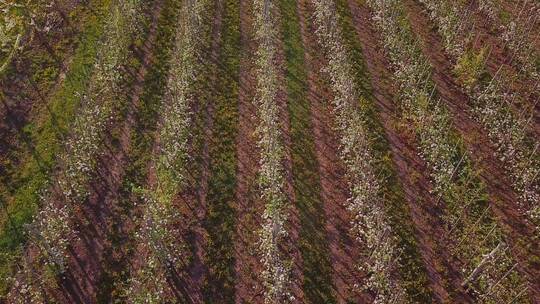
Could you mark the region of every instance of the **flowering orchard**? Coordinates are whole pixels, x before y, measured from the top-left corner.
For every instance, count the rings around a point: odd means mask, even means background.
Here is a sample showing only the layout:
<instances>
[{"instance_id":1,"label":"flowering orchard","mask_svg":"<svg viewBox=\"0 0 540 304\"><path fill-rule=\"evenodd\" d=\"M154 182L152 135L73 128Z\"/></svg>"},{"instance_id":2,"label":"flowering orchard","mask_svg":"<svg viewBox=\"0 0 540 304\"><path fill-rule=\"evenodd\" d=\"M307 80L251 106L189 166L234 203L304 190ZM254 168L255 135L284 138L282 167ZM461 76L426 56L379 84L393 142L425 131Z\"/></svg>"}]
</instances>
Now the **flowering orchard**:
<instances>
[{"instance_id":1,"label":"flowering orchard","mask_svg":"<svg viewBox=\"0 0 540 304\"><path fill-rule=\"evenodd\" d=\"M74 236L73 218L78 204L83 204L88 195L88 184L95 169L96 160L103 146L102 135L114 116L123 96L120 92L120 87L124 81L121 67L128 55L128 48L140 22L137 10L139 5L138 1L121 1L111 4L111 14L106 25L106 32L95 64L91 81L87 91L80 94L80 111L71 128L71 133L65 142L65 152L59 156L61 167L52 186L41 197L41 211L36 214L29 230L30 238L30 245L34 245L37 249L37 257L25 265L32 267L42 268L43 272L36 270L39 275L48 277L47 283L53 282L55 276L65 274L67 267L69 245ZM33 288L28 290L38 290L41 288ZM32 294L32 298L39 298Z\"/></svg>"},{"instance_id":2,"label":"flowering orchard","mask_svg":"<svg viewBox=\"0 0 540 304\"><path fill-rule=\"evenodd\" d=\"M505 42L505 46L509 48L520 63L519 67L522 72L531 77L536 81L536 88L538 88L540 77L539 67L535 62L538 55L538 50L534 45L534 40L538 39L538 33L535 34L534 26L538 24L540 16L540 6L537 2L528 0L520 1L511 4L518 8L518 16L510 15L512 16L506 20L498 17L506 13L501 2L494 0L481 0L479 3L479 10L484 11L494 24L498 25L501 32L501 39Z\"/></svg>"},{"instance_id":3,"label":"flowering orchard","mask_svg":"<svg viewBox=\"0 0 540 304\"><path fill-rule=\"evenodd\" d=\"M329 75L334 96L333 104L337 127L340 135L341 157L346 166L351 195L347 203L347 207L353 219L352 233L360 246L365 246L366 250L363 257L358 266L369 275L361 288L372 291L376 294L375 303L407 303L408 299L400 284L398 276L395 272L399 261L399 249L385 213L384 200L381 195L380 183L375 168L368 134L367 134L364 120L358 106L359 95L353 81L352 70L346 48L342 43L341 33L336 16L335 4L330 0L315 1L315 19L319 44L325 46L324 50L328 61L325 71Z\"/></svg>"},{"instance_id":4,"label":"flowering orchard","mask_svg":"<svg viewBox=\"0 0 540 304\"><path fill-rule=\"evenodd\" d=\"M166 91L161 112L160 128L158 134L159 141L154 159L156 182L153 190L142 190L143 202L143 215L136 237L138 244L138 249L142 251L141 261L142 265L139 269L135 269L130 280L128 294L129 303L161 303L172 300L168 284L174 274L182 269L184 262L183 256L187 254L186 245L181 242L181 236L178 228L181 223L181 215L173 203L175 198L185 185L187 163L190 159L188 143L191 134L190 129L193 125L191 107L195 101L193 85L199 76L197 62L203 46L200 38L205 36L204 17L209 4L205 1L186 1L182 6L176 30L175 44L172 53Z\"/></svg>"},{"instance_id":5,"label":"flowering orchard","mask_svg":"<svg viewBox=\"0 0 540 304\"><path fill-rule=\"evenodd\" d=\"M449 114L436 95L434 85L430 80L430 65L422 53L410 27L405 26L403 6L397 1L368 1L374 12L374 20L383 35L383 43L391 61L400 94L400 104L403 111L404 119L411 120L418 137L421 156L429 165L435 194L446 203L448 212L444 219L449 229L451 246L455 248L453 254L463 260L462 276L468 278L462 286L474 289L483 303L499 303L523 296L522 290L526 288L526 283L519 280L519 275L516 271L516 265L504 244L505 238L500 228L491 218L489 207L483 203L483 186L479 184L476 174L470 168L471 162L453 131ZM482 256L491 252L497 262L489 265L492 267L480 267ZM449 34L461 26L455 23L451 30L446 30ZM448 51L456 52L461 48L457 45ZM505 292L492 292L495 286ZM482 248L475 248L478 243L481 239ZM491 251L502 246L503 250ZM447 18L459 22L457 18Z\"/></svg>"},{"instance_id":6,"label":"flowering orchard","mask_svg":"<svg viewBox=\"0 0 540 304\"><path fill-rule=\"evenodd\" d=\"M528 129L532 120L531 115L525 111L516 111L514 105L520 98L514 93L510 93L505 90L505 84L513 82L506 75L501 67L498 72L487 80L479 79L478 75L472 75L472 81L464 84L464 89L471 98L474 118L482 124L495 147L499 160L508 165L508 172L512 177L513 185L520 197L521 210L529 219L536 229L540 229L539 215L540 211L540 181L538 177L540 168L538 146L528 135ZM471 37L463 38L456 34L462 32L473 22L466 14L464 18L460 12L468 10L464 5L450 5L443 1L432 1L424 0L423 2L430 11L430 17L437 22L439 33L444 39L444 45L447 52L456 60L458 67L474 50L469 49ZM523 73L532 77L536 86L540 84L537 72L530 57L534 48L528 40L527 31L524 27L531 22L534 14L533 9L520 16L530 22L520 22L512 21L507 26L503 25L503 40L520 61L527 62L521 65ZM480 8L493 18L498 15L499 8L494 1L480 1ZM481 51L479 66L480 71L484 69L484 55Z\"/></svg>"},{"instance_id":7,"label":"flowering orchard","mask_svg":"<svg viewBox=\"0 0 540 304\"><path fill-rule=\"evenodd\" d=\"M284 191L285 184L284 151L282 130L284 126L280 120L280 110L278 102L278 91L279 87L277 54L278 32L276 28L276 7L272 0L254 0L255 36L258 45L256 61L257 67L257 95L253 103L257 106L259 123L256 130L259 139L257 143L260 153L260 161L259 182L261 190L261 197L265 204L262 227L260 233L260 242L259 246L261 259L264 269L262 273L265 289L265 303L282 303L295 302L290 292L291 285L290 276L290 262L282 251L283 244L288 235L285 225L287 221L289 212L288 199Z\"/></svg>"},{"instance_id":8,"label":"flowering orchard","mask_svg":"<svg viewBox=\"0 0 540 304\"><path fill-rule=\"evenodd\" d=\"M0 0L0 303L134 303L242 303L265 304L325 303L440 303L525 304L540 303L540 177L538 91L540 87L538 37L540 8L536 0L485 0L471 1L415 0Z\"/></svg>"}]
</instances>

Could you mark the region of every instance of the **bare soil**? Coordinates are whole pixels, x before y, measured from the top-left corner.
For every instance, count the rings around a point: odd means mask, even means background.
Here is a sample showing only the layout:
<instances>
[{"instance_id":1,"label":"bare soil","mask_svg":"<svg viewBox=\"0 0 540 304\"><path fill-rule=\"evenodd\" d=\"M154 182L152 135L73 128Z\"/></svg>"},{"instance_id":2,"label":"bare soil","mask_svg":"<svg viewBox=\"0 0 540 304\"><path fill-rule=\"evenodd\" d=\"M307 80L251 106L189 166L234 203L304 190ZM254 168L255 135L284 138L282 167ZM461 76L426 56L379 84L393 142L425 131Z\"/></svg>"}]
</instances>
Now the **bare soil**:
<instances>
[{"instance_id":1,"label":"bare soil","mask_svg":"<svg viewBox=\"0 0 540 304\"><path fill-rule=\"evenodd\" d=\"M260 277L262 266L258 258L257 245L259 239L257 233L261 226L261 216L265 207L257 194L257 173L259 169L259 152L256 146L256 136L254 132L257 121L257 111L253 103L256 84L255 66L252 59L256 48L252 34L253 23L249 1L240 1L240 22L241 44L239 98L238 109L239 116L238 129L238 136L236 140L237 153L237 173L236 204L235 208L237 214L235 244L236 259L235 270L236 275L235 282L236 303L263 303L264 289Z\"/></svg>"}]
</instances>

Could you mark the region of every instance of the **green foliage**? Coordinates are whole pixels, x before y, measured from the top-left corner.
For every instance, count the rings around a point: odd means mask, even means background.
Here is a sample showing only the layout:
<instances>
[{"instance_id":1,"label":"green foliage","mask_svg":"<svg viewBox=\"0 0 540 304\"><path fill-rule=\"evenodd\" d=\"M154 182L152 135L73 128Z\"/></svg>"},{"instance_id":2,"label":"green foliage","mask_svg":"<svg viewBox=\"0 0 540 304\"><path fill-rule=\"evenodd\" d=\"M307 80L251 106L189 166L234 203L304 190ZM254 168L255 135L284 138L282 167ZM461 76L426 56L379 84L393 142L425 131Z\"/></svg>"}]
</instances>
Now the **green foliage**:
<instances>
[{"instance_id":1,"label":"green foliage","mask_svg":"<svg viewBox=\"0 0 540 304\"><path fill-rule=\"evenodd\" d=\"M500 11L499 9L499 17L500 21L504 24L507 24L511 22L512 20L512 14L510 12L501 9Z\"/></svg>"},{"instance_id":2,"label":"green foliage","mask_svg":"<svg viewBox=\"0 0 540 304\"><path fill-rule=\"evenodd\" d=\"M215 107L214 127L210 149L210 172L207 202L208 206L207 223L204 227L208 230L209 240L206 262L209 268L209 278L205 285L206 303L228 303L234 301L234 249L233 239L236 215L233 206L236 184L236 139L238 123L238 96L240 40L239 6L238 1L228 0L224 1L225 9L223 21L221 52L217 73L218 78L215 84L218 94L212 94Z\"/></svg>"},{"instance_id":3,"label":"green foliage","mask_svg":"<svg viewBox=\"0 0 540 304\"><path fill-rule=\"evenodd\" d=\"M145 77L143 93L135 115L135 128L131 133L131 146L128 152L129 159L125 174L120 191L120 216L114 221L121 221L133 216L134 209L133 196L139 197L145 193L141 190L147 181L148 166L151 162L154 134L164 93L169 67L169 61L175 34L179 8L179 3L173 0L165 0L163 11L159 21L157 36L153 49L154 60ZM123 223L117 222L118 228L110 238L114 250L124 253L121 258L115 257L111 251L104 255L108 257L104 262L104 275L99 283L99 292L97 296L99 303L126 303L127 299L126 288L129 284L129 273L127 269L132 257L136 254L135 245L135 236L131 233L127 242L125 241L124 228L120 228ZM143 31L147 33L151 24L147 21ZM129 66L135 67L141 64L137 61Z\"/></svg>"},{"instance_id":4,"label":"green foliage","mask_svg":"<svg viewBox=\"0 0 540 304\"><path fill-rule=\"evenodd\" d=\"M487 72L485 68L485 64L487 48L481 48L478 52L472 49L469 49L465 52L462 55L458 60L454 68L454 72L459 82L467 88L470 89L476 86L476 84L482 81L487 76Z\"/></svg>"},{"instance_id":5,"label":"green foliage","mask_svg":"<svg viewBox=\"0 0 540 304\"><path fill-rule=\"evenodd\" d=\"M61 148L63 139L68 131L68 126L72 119L80 99L77 94L84 91L91 75L91 71L97 52L98 42L103 30L103 22L109 4L108 0L99 1L94 9L95 15L81 16L85 31L82 34L69 71L63 84L51 98L47 107L40 114L35 121L24 128L24 134L31 141L30 151L13 178L13 184L17 189L7 202L7 210L8 218L2 220L2 228L0 232L0 276L2 280L0 284L1 294L5 294L7 290L5 279L10 276L12 269L12 263L16 257L14 252L26 239L24 232L24 225L30 221L38 206L40 192L48 183L51 171L55 165L56 157Z\"/></svg>"}]
</instances>

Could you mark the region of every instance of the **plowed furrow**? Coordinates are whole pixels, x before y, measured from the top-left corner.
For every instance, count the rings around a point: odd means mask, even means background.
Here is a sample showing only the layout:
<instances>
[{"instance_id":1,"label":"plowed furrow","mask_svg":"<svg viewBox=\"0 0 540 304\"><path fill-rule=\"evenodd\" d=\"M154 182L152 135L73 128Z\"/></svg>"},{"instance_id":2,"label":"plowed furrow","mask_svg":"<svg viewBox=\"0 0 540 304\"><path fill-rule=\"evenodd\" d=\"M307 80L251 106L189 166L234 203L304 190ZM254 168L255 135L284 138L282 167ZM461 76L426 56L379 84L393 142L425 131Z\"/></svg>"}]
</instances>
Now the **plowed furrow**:
<instances>
[{"instance_id":1,"label":"plowed furrow","mask_svg":"<svg viewBox=\"0 0 540 304\"><path fill-rule=\"evenodd\" d=\"M236 202L237 222L235 244L235 293L235 303L262 303L264 290L259 275L262 267L257 256L256 245L258 238L257 232L261 224L261 215L264 207L263 203L257 195L257 185L258 157L259 153L256 147L256 138L254 132L254 128L258 123L256 119L257 111L252 101L254 96L256 82L254 66L251 57L254 53L255 47L251 30L253 22L249 10L249 1L240 1L240 29L242 53L240 60L240 74L238 110L239 114L238 125L238 135L236 140L237 166L236 176L237 180L236 195L235 193Z\"/></svg>"}]
</instances>

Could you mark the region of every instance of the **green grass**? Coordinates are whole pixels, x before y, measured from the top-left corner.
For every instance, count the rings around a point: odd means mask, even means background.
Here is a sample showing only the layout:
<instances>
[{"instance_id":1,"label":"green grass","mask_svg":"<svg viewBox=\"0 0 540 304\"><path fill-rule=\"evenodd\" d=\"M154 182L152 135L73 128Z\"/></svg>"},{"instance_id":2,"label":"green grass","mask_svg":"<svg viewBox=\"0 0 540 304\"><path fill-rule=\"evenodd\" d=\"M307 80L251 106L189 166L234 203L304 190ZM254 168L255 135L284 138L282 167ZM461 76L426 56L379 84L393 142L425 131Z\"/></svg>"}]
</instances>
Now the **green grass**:
<instances>
[{"instance_id":1,"label":"green grass","mask_svg":"<svg viewBox=\"0 0 540 304\"><path fill-rule=\"evenodd\" d=\"M477 51L470 49L464 52L460 58L459 57L457 61L453 71L459 83L463 85L465 88L470 89L474 87L479 83L486 83L489 81L485 65L487 51L487 47L483 47Z\"/></svg>"},{"instance_id":2,"label":"green grass","mask_svg":"<svg viewBox=\"0 0 540 304\"><path fill-rule=\"evenodd\" d=\"M400 272L406 291L414 303L431 303L432 295L428 287L427 274L421 259L414 233L414 228L408 207L404 197L403 191L396 175L388 143L384 135L384 131L373 99L369 75L364 60L360 43L352 19L351 12L346 0L338 0L337 4L344 41L350 52L355 73L355 81L360 91L362 99L366 101L360 105L368 124L369 131L372 136L371 141L378 169L384 179L382 191L385 195L386 207L389 214L391 223L399 239L399 244L403 251L401 258Z\"/></svg>"},{"instance_id":3,"label":"green grass","mask_svg":"<svg viewBox=\"0 0 540 304\"><path fill-rule=\"evenodd\" d=\"M299 211L301 223L299 248L302 255L304 280L303 287L307 303L337 303L333 293L334 288L332 280L332 266L330 261L328 245L326 241L325 214L321 197L319 192L321 188L315 151L315 147L311 123L310 103L307 97L307 75L305 70L304 51L300 31L300 22L297 13L296 0L282 0L279 2L282 16L282 34L286 58L287 72L286 76L292 145L292 162L293 184L295 191L296 202L294 202Z\"/></svg>"},{"instance_id":4,"label":"green grass","mask_svg":"<svg viewBox=\"0 0 540 304\"><path fill-rule=\"evenodd\" d=\"M72 120L79 102L78 93L84 92L90 77L93 64L96 57L98 42L102 33L104 21L110 1L104 0L94 4L93 11L97 13L87 16L83 23L84 30L80 37L70 69L62 86L55 92L46 106L35 121L25 126L23 136L28 146L28 154L17 169L12 181L12 187L16 189L11 197L7 199L6 218L2 220L2 228L0 232L0 276L2 280L0 284L0 294L5 295L9 283L6 279L11 275L13 262L17 255L17 250L25 242L24 225L30 222L31 218L38 208L40 192L47 187L53 169L56 163L56 157L62 146L63 140L68 132L68 126Z\"/></svg>"},{"instance_id":5,"label":"green grass","mask_svg":"<svg viewBox=\"0 0 540 304\"><path fill-rule=\"evenodd\" d=\"M224 2L225 8L223 22L221 55L218 60L221 64L217 81L215 85L219 90L210 102L215 102L214 128L210 148L210 172L207 201L208 209L206 228L209 236L206 261L209 273L208 279L204 287L205 303L234 303L234 259L235 255L233 238L235 229L236 216L234 208L237 163L236 154L236 140L238 124L238 95L240 40L239 5L237 1L228 0Z\"/></svg>"}]
</instances>

